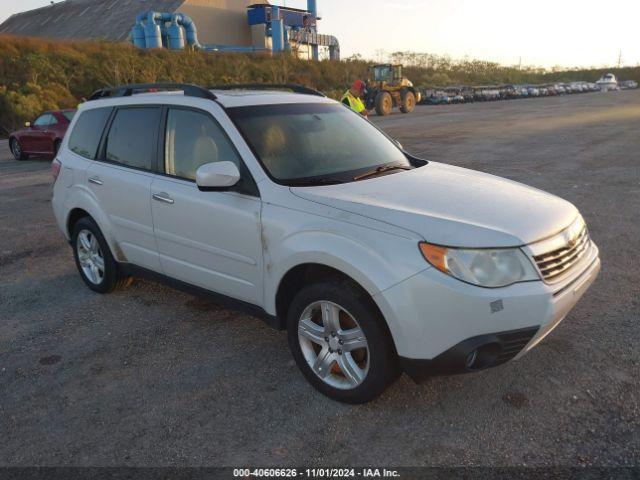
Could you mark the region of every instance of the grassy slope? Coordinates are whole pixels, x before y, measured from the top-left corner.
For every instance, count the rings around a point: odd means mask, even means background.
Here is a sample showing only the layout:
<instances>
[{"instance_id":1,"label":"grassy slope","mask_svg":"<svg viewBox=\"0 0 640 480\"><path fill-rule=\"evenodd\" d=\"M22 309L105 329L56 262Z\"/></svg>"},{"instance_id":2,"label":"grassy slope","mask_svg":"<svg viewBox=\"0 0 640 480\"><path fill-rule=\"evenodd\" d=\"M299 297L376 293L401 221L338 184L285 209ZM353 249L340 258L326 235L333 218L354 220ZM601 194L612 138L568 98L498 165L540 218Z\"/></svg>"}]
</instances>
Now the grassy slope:
<instances>
[{"instance_id":1,"label":"grassy slope","mask_svg":"<svg viewBox=\"0 0 640 480\"><path fill-rule=\"evenodd\" d=\"M0 36L0 137L5 136L24 121L31 120L43 110L72 107L93 91L103 86L127 83L168 81L197 83L203 85L226 83L264 82L283 83L293 82L315 87L334 97L338 96L352 80L366 76L368 63L360 60L337 62L326 61L318 62L303 61L289 55L274 57L263 55L217 54L195 52L145 51L123 44L100 42L64 42L12 36ZM482 61L453 62L443 57L425 55L417 59L408 58L415 65L407 68L407 74L417 85L474 84L487 84L509 82L525 82L536 83L577 79L594 80L602 74L602 70L558 72L548 74L532 69L520 70ZM640 68L613 71L625 78L640 79Z\"/></svg>"}]
</instances>

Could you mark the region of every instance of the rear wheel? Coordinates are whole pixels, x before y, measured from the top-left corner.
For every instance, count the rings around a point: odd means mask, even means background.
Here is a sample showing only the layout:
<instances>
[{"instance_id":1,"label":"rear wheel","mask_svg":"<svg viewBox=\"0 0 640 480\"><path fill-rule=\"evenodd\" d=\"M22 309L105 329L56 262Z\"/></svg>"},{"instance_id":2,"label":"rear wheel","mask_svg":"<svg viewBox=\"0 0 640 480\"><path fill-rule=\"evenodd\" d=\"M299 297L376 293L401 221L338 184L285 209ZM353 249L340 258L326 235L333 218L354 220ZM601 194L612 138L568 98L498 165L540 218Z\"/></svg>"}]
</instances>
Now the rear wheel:
<instances>
[{"instance_id":1,"label":"rear wheel","mask_svg":"<svg viewBox=\"0 0 640 480\"><path fill-rule=\"evenodd\" d=\"M128 285L131 280L118 274L117 263L111 253L108 245L96 223L90 217L84 217L77 221L74 227L72 235L72 245L77 268L85 284L92 290L99 293L108 293L120 286Z\"/></svg>"},{"instance_id":2,"label":"rear wheel","mask_svg":"<svg viewBox=\"0 0 640 480\"><path fill-rule=\"evenodd\" d=\"M366 293L349 282L321 282L304 288L295 296L288 313L287 325L289 345L296 362L308 381L323 394L335 400L348 403L363 403L378 397L398 376L397 360L392 342L384 326L383 320Z\"/></svg>"},{"instance_id":3,"label":"rear wheel","mask_svg":"<svg viewBox=\"0 0 640 480\"><path fill-rule=\"evenodd\" d=\"M390 93L386 92L380 92L376 98L376 103L375 107L377 114L381 116L385 116L390 114L393 107L393 99Z\"/></svg>"},{"instance_id":4,"label":"rear wheel","mask_svg":"<svg viewBox=\"0 0 640 480\"><path fill-rule=\"evenodd\" d=\"M17 138L11 138L10 141L10 149L15 159L19 161L27 160L28 159L28 155L23 152L19 142Z\"/></svg>"},{"instance_id":5,"label":"rear wheel","mask_svg":"<svg viewBox=\"0 0 640 480\"><path fill-rule=\"evenodd\" d=\"M410 113L414 111L416 104L416 98L414 93L408 90L403 96L403 104L400 109L402 113Z\"/></svg>"}]
</instances>

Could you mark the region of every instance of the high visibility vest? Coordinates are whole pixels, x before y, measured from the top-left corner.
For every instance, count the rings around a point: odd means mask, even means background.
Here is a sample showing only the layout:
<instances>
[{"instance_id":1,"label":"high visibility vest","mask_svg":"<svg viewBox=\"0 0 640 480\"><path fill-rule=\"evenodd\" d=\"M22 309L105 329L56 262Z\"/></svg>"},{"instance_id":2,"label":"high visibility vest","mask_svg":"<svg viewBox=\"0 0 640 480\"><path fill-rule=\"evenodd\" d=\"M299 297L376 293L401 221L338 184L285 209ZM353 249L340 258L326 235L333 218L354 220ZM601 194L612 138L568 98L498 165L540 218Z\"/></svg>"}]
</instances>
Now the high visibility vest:
<instances>
[{"instance_id":1,"label":"high visibility vest","mask_svg":"<svg viewBox=\"0 0 640 480\"><path fill-rule=\"evenodd\" d=\"M344 102L345 98L348 102L351 109L358 113L362 113L366 108L364 102L359 97L355 97L349 89L342 98L342 102Z\"/></svg>"}]
</instances>

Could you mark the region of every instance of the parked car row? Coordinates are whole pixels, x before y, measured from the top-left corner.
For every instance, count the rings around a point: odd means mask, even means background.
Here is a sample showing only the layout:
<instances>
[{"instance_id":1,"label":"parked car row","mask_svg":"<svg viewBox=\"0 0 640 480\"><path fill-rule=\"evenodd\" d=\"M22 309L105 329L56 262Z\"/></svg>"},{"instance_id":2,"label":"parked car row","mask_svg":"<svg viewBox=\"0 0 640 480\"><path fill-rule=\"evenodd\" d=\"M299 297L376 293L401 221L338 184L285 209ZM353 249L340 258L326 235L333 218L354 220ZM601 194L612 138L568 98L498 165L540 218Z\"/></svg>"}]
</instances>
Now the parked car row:
<instances>
[{"instance_id":1,"label":"parked car row","mask_svg":"<svg viewBox=\"0 0 640 480\"><path fill-rule=\"evenodd\" d=\"M434 105L465 103L543 97L580 93L599 92L613 89L608 86L604 88L602 84L580 81L581 82L560 83L537 85L526 84L522 85L510 84L490 86L463 86L430 88L422 89L422 99L421 104ZM618 82L618 89L631 89L638 88L638 83L634 81Z\"/></svg>"},{"instance_id":2,"label":"parked car row","mask_svg":"<svg viewBox=\"0 0 640 480\"><path fill-rule=\"evenodd\" d=\"M637 82L633 80L628 80L630 81L623 81L619 83L619 88L623 90L636 89L638 88L638 82Z\"/></svg>"}]
</instances>

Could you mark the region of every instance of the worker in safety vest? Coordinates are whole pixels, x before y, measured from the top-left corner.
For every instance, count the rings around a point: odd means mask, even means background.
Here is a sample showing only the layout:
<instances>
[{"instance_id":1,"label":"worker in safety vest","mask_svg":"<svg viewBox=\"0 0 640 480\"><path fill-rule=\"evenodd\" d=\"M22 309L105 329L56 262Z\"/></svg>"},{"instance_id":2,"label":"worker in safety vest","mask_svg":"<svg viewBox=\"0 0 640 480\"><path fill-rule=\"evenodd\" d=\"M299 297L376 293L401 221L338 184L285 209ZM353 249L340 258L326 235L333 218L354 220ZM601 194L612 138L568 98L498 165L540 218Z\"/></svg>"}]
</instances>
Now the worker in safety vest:
<instances>
[{"instance_id":1,"label":"worker in safety vest","mask_svg":"<svg viewBox=\"0 0 640 480\"><path fill-rule=\"evenodd\" d=\"M346 92L342 98L342 103L349 107L356 112L366 117L369 115L364 102L366 91L366 86L364 82L360 80L355 80L351 88Z\"/></svg>"}]
</instances>

